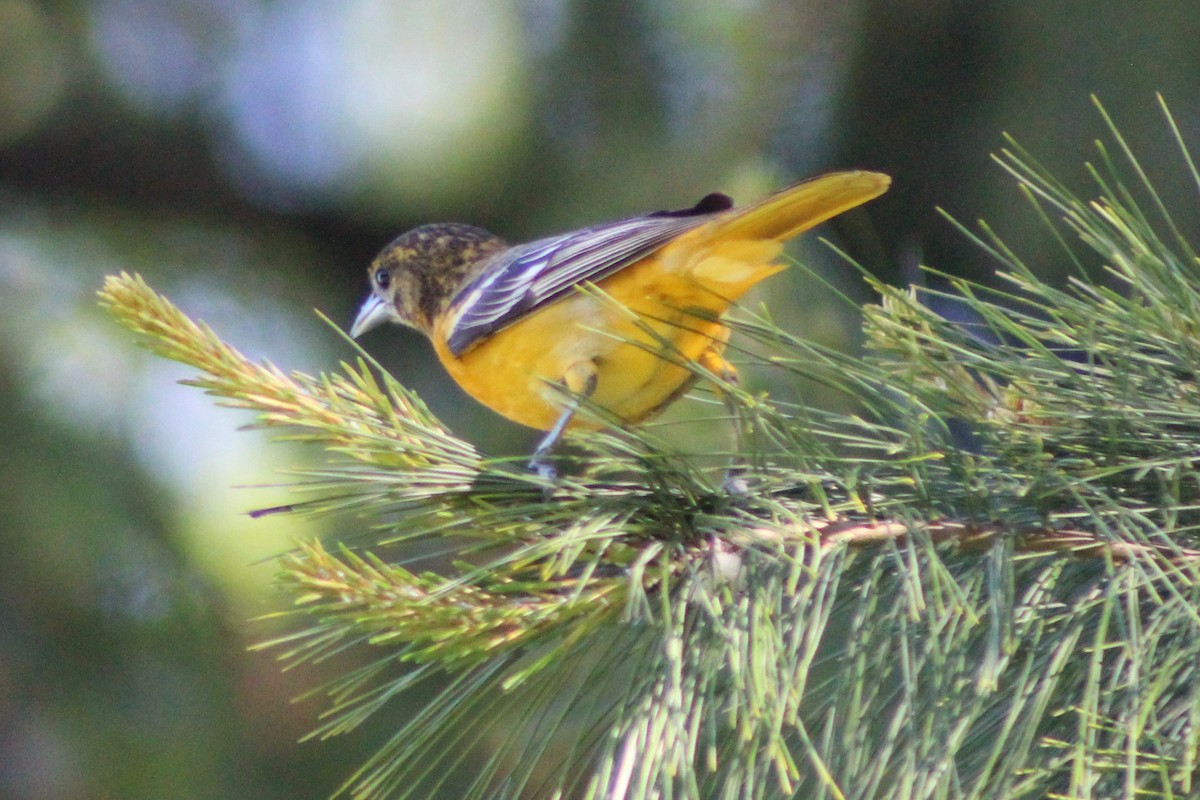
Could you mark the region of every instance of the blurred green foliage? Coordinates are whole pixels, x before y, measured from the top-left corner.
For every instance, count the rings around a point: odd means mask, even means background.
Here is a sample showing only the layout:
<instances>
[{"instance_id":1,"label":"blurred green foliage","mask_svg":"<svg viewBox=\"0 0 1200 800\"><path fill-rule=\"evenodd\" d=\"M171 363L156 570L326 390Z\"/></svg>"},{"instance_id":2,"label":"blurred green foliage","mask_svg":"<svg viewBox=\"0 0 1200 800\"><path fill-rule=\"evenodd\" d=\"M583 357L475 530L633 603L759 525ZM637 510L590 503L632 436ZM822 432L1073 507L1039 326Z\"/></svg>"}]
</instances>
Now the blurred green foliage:
<instances>
[{"instance_id":1,"label":"blurred green foliage","mask_svg":"<svg viewBox=\"0 0 1200 800\"><path fill-rule=\"evenodd\" d=\"M647 209L685 205L714 188L745 198L827 167L863 166L894 174L890 196L828 233L878 274L896 282L915 279L917 262L980 279L992 271L983 254L932 212L940 204L962 219L985 217L1040 270L1045 239L1011 183L986 157L1008 129L1067 183L1086 184L1080 157L1103 129L1087 97L1098 93L1171 207L1185 189L1152 95L1161 90L1191 141L1200 125L1200 62L1191 3L971 3L628 0L596 3L543 0L456 3L227 0L0 0L0 530L0 795L27 797L322 797L372 737L317 747L293 744L313 723L313 706L286 702L306 684L243 647L272 633L249 619L274 607L263 560L309 531L278 522L251 522L240 512L281 501L271 488L231 491L233 485L277 483L295 453L264 452L258 434L232 432L245 419L171 385L186 374L152 364L102 318L92 299L104 273L134 269L247 351L289 368L325 369L346 351L309 309L347 320L361 296L366 261L396 232L434 217L475 222L517 240ZM392 330L365 343L456 430L492 454L523 451L532 437L477 408L447 381L416 338ZM796 270L773 281L770 308L780 326L849 348L859 324L814 301L817 283ZM811 240L794 253L852 294L867 294ZM331 534L353 536L358 521L348 518Z\"/></svg>"}]
</instances>

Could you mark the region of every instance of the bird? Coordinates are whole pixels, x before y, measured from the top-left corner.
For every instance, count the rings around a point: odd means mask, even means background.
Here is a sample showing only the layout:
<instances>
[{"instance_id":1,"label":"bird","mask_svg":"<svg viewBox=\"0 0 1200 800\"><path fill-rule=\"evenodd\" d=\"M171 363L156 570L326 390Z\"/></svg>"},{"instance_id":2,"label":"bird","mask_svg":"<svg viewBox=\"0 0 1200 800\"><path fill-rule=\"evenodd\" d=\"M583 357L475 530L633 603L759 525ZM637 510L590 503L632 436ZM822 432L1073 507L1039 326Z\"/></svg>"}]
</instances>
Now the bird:
<instances>
[{"instance_id":1,"label":"bird","mask_svg":"<svg viewBox=\"0 0 1200 800\"><path fill-rule=\"evenodd\" d=\"M516 423L546 432L534 451L529 468L552 480L557 474L548 456L566 430L638 423L650 418L685 394L702 370L734 384L738 373L722 356L731 332L721 318L749 288L785 268L779 261L785 241L837 215L884 194L892 179L879 172L852 170L826 173L794 184L752 204L737 207L725 193L710 193L690 208L644 214L517 244L468 223L425 224L397 236L368 266L369 292L349 330L354 339L388 321L424 333L448 374L474 399ZM584 405L605 413L579 414Z\"/></svg>"}]
</instances>

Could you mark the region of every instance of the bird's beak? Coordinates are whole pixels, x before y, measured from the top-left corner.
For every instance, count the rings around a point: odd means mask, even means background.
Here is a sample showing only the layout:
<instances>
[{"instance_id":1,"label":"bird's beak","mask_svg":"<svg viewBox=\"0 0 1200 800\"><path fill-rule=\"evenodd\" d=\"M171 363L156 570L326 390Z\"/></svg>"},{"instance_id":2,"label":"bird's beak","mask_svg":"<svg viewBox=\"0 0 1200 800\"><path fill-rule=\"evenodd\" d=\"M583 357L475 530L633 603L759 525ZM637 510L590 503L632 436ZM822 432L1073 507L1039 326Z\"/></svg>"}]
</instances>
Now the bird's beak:
<instances>
[{"instance_id":1,"label":"bird's beak","mask_svg":"<svg viewBox=\"0 0 1200 800\"><path fill-rule=\"evenodd\" d=\"M371 294L363 304L349 331L350 337L355 338L389 320L390 315L387 301L375 294Z\"/></svg>"}]
</instances>

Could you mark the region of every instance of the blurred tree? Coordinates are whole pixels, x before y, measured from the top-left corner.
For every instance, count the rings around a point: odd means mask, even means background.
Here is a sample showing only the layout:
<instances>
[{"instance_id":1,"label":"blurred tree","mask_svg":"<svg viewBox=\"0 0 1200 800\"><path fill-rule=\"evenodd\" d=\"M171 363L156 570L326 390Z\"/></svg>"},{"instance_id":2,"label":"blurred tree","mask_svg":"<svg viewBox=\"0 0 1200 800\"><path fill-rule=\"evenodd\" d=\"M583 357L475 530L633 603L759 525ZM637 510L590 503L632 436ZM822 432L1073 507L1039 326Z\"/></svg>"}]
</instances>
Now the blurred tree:
<instances>
[{"instance_id":1,"label":"blurred tree","mask_svg":"<svg viewBox=\"0 0 1200 800\"><path fill-rule=\"evenodd\" d=\"M914 267L923 262L950 273L986 281L996 266L930 211L938 205L963 218L986 218L1031 247L1030 263L1054 280L1053 244L1041 231L1001 172L990 166L986 155L1001 146L1000 131L1012 132L1070 185L1083 186L1086 179L1078 156L1103 132L1087 98L1093 92L1102 100L1138 153L1169 204L1182 202L1191 190L1172 158L1173 151L1152 105L1158 91L1179 110L1184 131L1196 131L1200 120L1187 110L1200 93L1200 52L1189 29L1194 10L1175 0L1097 5L1080 1L1042 5L1013 0L990 3L922 2L867 0L864 13L863 47L836 127L847 132L837 161L869 164L896 176L891 202L875 216L888 256L888 279L904 282L919 279Z\"/></svg>"}]
</instances>

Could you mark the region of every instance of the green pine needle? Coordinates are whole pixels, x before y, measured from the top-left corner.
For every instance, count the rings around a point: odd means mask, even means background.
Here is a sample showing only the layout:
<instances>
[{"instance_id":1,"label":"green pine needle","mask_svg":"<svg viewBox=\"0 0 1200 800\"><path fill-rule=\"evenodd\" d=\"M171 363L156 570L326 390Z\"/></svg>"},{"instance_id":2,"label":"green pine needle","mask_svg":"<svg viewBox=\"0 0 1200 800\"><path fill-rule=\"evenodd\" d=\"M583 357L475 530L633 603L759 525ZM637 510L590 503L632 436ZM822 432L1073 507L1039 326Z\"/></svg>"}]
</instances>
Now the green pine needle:
<instances>
[{"instance_id":1,"label":"green pine needle","mask_svg":"<svg viewBox=\"0 0 1200 800\"><path fill-rule=\"evenodd\" d=\"M330 706L314 736L344 735L403 693L429 693L425 703L342 788L350 797L762 797L848 798L1193 797L1200 741L1200 391L1200 260L1104 109L1114 147L1099 144L1095 199L1079 199L1012 141L995 157L1053 233L1072 276L1064 287L1049 284L986 226L959 229L999 263L1001 285L989 288L941 275L945 292L898 289L871 282L881 301L864 309L865 355L840 354L790 335L767 316L743 313L734 327L765 356L733 346L736 357L841 393L850 412L812 408L738 390L727 394L748 451L737 454L749 493L731 496L696 458L664 446L652 428L573 435L576 467L554 486L507 460L489 458L442 427L420 400L364 355L335 374L313 377L252 363L132 275L111 276L100 295L105 306L149 348L201 371L192 383L287 437L324 448L328 464L298 472L296 488L306 498L281 510L359 513L374 539L361 549L306 543L281 561L281 588L294 602L295 631L269 643L292 666L357 652L360 665L318 690ZM451 569L416 571L395 557L397 543L418 543L458 558ZM1200 175L1168 113L1187 170L1200 188ZM973 321L952 323L937 311L950 303ZM716 378L693 365L707 391Z\"/></svg>"}]
</instances>

